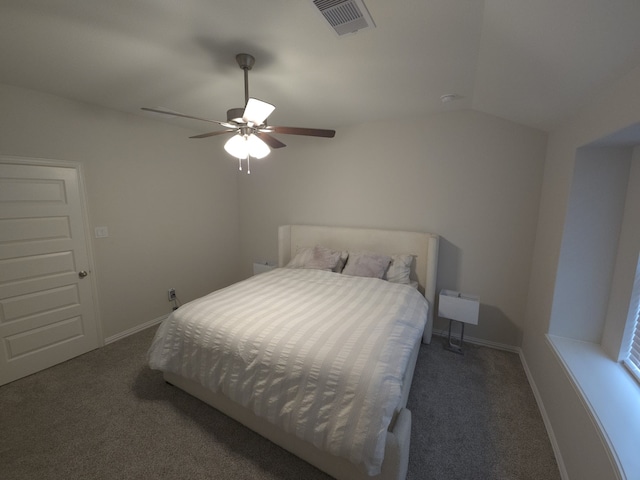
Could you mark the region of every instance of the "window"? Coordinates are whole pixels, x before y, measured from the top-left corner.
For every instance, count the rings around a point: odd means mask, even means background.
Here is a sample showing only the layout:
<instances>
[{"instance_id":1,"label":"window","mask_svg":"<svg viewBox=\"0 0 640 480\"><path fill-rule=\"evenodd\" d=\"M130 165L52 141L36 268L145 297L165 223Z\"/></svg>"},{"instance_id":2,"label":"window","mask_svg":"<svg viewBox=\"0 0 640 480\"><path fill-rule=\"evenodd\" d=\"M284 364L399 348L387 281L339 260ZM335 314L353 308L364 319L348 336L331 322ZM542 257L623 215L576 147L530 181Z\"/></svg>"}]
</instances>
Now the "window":
<instances>
[{"instance_id":1,"label":"window","mask_svg":"<svg viewBox=\"0 0 640 480\"><path fill-rule=\"evenodd\" d=\"M635 278L631 294L630 305L627 320L627 324L623 338L623 343L620 357L625 365L640 383L640 255L639 257L635 272Z\"/></svg>"},{"instance_id":2,"label":"window","mask_svg":"<svg viewBox=\"0 0 640 480\"><path fill-rule=\"evenodd\" d=\"M635 314L635 324L633 328L633 333L629 352L628 356L624 360L625 364L635 376L638 381L640 381L640 306L639 304Z\"/></svg>"}]
</instances>

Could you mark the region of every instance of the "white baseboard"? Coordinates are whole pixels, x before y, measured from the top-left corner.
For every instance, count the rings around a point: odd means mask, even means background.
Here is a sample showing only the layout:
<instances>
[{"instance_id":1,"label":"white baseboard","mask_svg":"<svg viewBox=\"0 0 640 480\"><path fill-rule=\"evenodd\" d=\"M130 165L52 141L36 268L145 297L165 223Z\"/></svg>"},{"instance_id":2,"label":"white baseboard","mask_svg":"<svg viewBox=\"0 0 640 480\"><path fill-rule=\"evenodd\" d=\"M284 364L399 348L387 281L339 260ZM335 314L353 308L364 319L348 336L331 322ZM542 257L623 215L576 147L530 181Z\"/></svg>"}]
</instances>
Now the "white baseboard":
<instances>
[{"instance_id":1,"label":"white baseboard","mask_svg":"<svg viewBox=\"0 0 640 480\"><path fill-rule=\"evenodd\" d=\"M548 434L556 460L562 480L569 480L569 476L566 469L550 420L548 416L541 397L527 363L521 348L518 348L519 352L519 356L535 398L537 404L542 416L544 424Z\"/></svg>"},{"instance_id":2,"label":"white baseboard","mask_svg":"<svg viewBox=\"0 0 640 480\"><path fill-rule=\"evenodd\" d=\"M167 318L169 314L167 314L162 316L148 321L144 323L120 333L107 338L104 341L104 346L109 344L117 341L151 327L160 323Z\"/></svg>"},{"instance_id":3,"label":"white baseboard","mask_svg":"<svg viewBox=\"0 0 640 480\"><path fill-rule=\"evenodd\" d=\"M505 344L489 341L482 339L471 337L464 335L464 342L501 350L507 351L515 353L519 353L521 348L511 345ZM448 330L437 330L433 329L433 335L439 336L444 338L448 337ZM459 336L455 338L458 340Z\"/></svg>"},{"instance_id":4,"label":"white baseboard","mask_svg":"<svg viewBox=\"0 0 640 480\"><path fill-rule=\"evenodd\" d=\"M553 450L562 480L570 480L564 464L561 453L548 416L544 407L541 396L534 381L521 349L520 347L488 341L472 337L465 336L463 341L469 343L505 351L513 352L518 354L522 364L530 386L532 390L550 440L551 445ZM434 330L433 334L444 338L448 337L448 331L443 330L439 331Z\"/></svg>"}]
</instances>

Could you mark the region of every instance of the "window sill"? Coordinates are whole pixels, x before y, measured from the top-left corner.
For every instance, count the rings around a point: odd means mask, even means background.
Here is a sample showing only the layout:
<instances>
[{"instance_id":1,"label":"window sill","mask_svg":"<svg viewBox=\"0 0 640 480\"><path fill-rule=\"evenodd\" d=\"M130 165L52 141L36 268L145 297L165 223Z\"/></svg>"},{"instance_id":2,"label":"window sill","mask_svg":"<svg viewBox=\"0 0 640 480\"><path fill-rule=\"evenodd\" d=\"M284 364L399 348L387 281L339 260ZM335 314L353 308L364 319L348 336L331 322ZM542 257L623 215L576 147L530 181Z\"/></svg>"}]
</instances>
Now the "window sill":
<instances>
[{"instance_id":1,"label":"window sill","mask_svg":"<svg viewBox=\"0 0 640 480\"><path fill-rule=\"evenodd\" d=\"M640 439L640 386L623 366L607 356L599 345L592 343L550 335L546 335L548 342L560 360L600 429L603 439L624 478L633 479L640 478L640 456L638 456L638 439Z\"/></svg>"}]
</instances>

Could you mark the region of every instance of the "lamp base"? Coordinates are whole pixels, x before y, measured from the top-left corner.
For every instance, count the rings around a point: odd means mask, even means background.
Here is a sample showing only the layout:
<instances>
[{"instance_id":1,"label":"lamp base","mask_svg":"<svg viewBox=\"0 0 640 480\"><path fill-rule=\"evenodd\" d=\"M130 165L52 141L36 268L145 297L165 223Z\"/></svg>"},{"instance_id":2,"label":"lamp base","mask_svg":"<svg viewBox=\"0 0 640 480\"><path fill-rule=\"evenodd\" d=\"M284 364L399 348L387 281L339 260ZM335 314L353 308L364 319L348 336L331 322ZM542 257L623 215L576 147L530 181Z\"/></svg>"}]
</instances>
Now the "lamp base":
<instances>
[{"instance_id":1,"label":"lamp base","mask_svg":"<svg viewBox=\"0 0 640 480\"><path fill-rule=\"evenodd\" d=\"M447 344L444 345L444 349L451 351L458 354L463 355L464 353L462 349L464 333L464 329L465 325L464 322L459 322L461 325L461 331L459 341L457 344L452 341L452 322L455 320L449 319L449 328L448 335Z\"/></svg>"}]
</instances>

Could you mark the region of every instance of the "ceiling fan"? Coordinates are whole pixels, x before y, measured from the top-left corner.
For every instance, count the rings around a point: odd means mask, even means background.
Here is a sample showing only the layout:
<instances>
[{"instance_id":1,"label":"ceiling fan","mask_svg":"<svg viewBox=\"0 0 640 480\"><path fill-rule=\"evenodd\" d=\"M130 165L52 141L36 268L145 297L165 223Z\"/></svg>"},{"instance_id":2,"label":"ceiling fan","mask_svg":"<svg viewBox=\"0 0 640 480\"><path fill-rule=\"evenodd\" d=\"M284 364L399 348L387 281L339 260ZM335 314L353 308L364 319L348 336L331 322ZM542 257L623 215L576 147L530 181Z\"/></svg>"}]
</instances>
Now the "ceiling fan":
<instances>
[{"instance_id":1,"label":"ceiling fan","mask_svg":"<svg viewBox=\"0 0 640 480\"><path fill-rule=\"evenodd\" d=\"M245 108L232 108L227 111L227 121L212 120L179 113L174 111L143 107L142 110L179 117L213 123L226 128L224 129L192 136L188 138L205 138L213 136L228 134L234 134L226 143L224 148L230 154L239 159L239 169L242 170L242 160L245 159L249 162L250 157L262 158L270 153L270 148L279 148L287 146L272 135L272 133L287 134L333 138L336 130L278 126L267 125L266 120L276 107L259 99L249 97L248 78L248 71L252 69L256 59L250 54L242 53L236 55L236 60L239 66L244 72Z\"/></svg>"}]
</instances>

